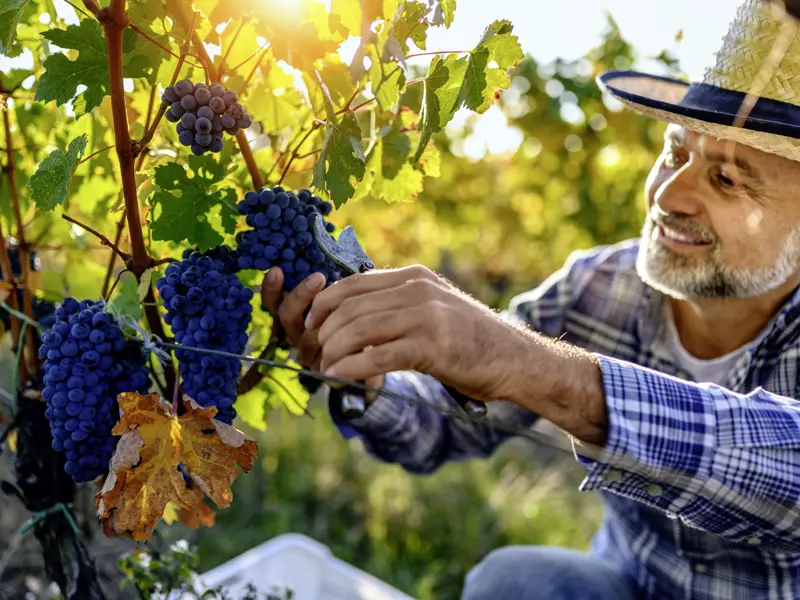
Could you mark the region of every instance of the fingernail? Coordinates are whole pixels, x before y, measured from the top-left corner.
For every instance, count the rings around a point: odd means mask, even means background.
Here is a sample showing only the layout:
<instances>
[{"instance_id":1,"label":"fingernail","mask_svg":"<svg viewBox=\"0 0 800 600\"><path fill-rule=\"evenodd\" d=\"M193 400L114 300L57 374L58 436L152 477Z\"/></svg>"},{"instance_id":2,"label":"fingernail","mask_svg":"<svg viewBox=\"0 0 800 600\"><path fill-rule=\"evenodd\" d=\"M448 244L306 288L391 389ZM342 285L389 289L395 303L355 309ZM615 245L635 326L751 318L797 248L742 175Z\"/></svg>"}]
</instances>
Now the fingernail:
<instances>
[{"instance_id":1,"label":"fingernail","mask_svg":"<svg viewBox=\"0 0 800 600\"><path fill-rule=\"evenodd\" d=\"M267 282L272 283L276 282L278 276L277 272L273 269L270 269L267 274Z\"/></svg>"},{"instance_id":2,"label":"fingernail","mask_svg":"<svg viewBox=\"0 0 800 600\"><path fill-rule=\"evenodd\" d=\"M323 285L325 280L323 275L319 273L313 273L308 279L306 283L307 287L312 290L317 289Z\"/></svg>"},{"instance_id":3,"label":"fingernail","mask_svg":"<svg viewBox=\"0 0 800 600\"><path fill-rule=\"evenodd\" d=\"M312 314L313 313L309 312L304 322L304 326L307 330L310 326L312 322Z\"/></svg>"}]
</instances>

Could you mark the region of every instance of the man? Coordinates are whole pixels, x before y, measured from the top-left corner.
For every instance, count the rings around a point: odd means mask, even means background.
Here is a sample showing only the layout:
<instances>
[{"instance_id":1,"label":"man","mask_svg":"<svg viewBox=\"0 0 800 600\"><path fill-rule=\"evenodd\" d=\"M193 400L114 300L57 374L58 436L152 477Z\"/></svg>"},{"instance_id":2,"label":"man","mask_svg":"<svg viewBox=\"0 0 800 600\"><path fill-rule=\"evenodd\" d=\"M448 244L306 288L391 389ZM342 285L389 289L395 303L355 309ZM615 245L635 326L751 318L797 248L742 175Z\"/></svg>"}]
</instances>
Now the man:
<instances>
[{"instance_id":1,"label":"man","mask_svg":"<svg viewBox=\"0 0 800 600\"><path fill-rule=\"evenodd\" d=\"M601 86L634 110L672 123L646 186L648 211L641 238L573 254L565 266L537 288L514 299L506 315L498 315L423 267L380 270L348 278L321 292L324 282L310 279L281 301L281 272L271 270L263 288L263 301L280 319L304 364L342 378L360 379L435 407L382 395L371 397L365 415L347 420L331 406L336 424L354 430L373 455L417 473L430 473L446 461L488 456L508 435L489 427L443 416L434 408L454 406L442 383L489 404L490 417L523 428L539 418L549 419L572 437L577 458L588 470L581 490L598 490L608 510L589 554L558 548L514 547L493 551L467 576L462 599L563 600L800 598L800 409L797 366L800 355L800 158L800 77L791 72L800 56L800 38L779 8L760 0L749 0L741 7L713 67L697 85L637 73L613 72L600 77ZM789 30L788 47L745 119L737 114L775 42Z\"/></svg>"}]
</instances>

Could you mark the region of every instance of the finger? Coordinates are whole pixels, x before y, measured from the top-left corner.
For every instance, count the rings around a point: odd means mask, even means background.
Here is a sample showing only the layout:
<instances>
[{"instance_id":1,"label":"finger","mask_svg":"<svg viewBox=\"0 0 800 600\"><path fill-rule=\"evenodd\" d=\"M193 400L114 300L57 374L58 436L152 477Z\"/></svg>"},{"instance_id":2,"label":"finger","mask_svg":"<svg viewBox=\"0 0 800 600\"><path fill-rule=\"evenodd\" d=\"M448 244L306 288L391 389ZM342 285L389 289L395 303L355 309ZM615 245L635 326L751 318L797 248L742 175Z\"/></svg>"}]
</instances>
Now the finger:
<instances>
[{"instance_id":1,"label":"finger","mask_svg":"<svg viewBox=\"0 0 800 600\"><path fill-rule=\"evenodd\" d=\"M297 285L282 301L279 308L278 314L282 324L291 340L300 340L304 331L305 310L311 303L314 298L325 286L325 276L320 273L313 273Z\"/></svg>"},{"instance_id":2,"label":"finger","mask_svg":"<svg viewBox=\"0 0 800 600\"><path fill-rule=\"evenodd\" d=\"M322 350L317 338L318 330L305 330L299 343L298 356L298 361L302 364L316 371L320 371L320 359Z\"/></svg>"},{"instance_id":3,"label":"finger","mask_svg":"<svg viewBox=\"0 0 800 600\"><path fill-rule=\"evenodd\" d=\"M330 366L324 373L329 376L357 380L365 380L395 371L415 369L415 357L418 353L418 346L410 339L399 339L382 345L370 347L359 353L346 356Z\"/></svg>"},{"instance_id":4,"label":"finger","mask_svg":"<svg viewBox=\"0 0 800 600\"><path fill-rule=\"evenodd\" d=\"M420 330L421 321L419 307L413 307L402 310L387 310L359 317L337 331L325 342L321 343L322 351L322 358L320 368L324 370L349 355L357 353L369 346L379 346L398 339L408 339Z\"/></svg>"},{"instance_id":5,"label":"finger","mask_svg":"<svg viewBox=\"0 0 800 600\"><path fill-rule=\"evenodd\" d=\"M326 318L319 329L319 338L320 344L325 345L329 338L357 319L376 313L383 313L389 311L396 311L415 306L431 301L441 296L442 288L432 281L425 279L415 279L403 283L396 287L369 292L362 295L349 297ZM312 304L312 313L316 314L314 304Z\"/></svg>"},{"instance_id":6,"label":"finger","mask_svg":"<svg viewBox=\"0 0 800 600\"><path fill-rule=\"evenodd\" d=\"M282 296L283 276L282 270L276 266L269 269L269 270L262 283L261 294L262 307L274 317L277 317Z\"/></svg>"},{"instance_id":7,"label":"finger","mask_svg":"<svg viewBox=\"0 0 800 600\"><path fill-rule=\"evenodd\" d=\"M348 276L332 285L315 299L307 323L307 327L314 328L319 328L326 318L342 304L348 298L380 290L394 288L410 280L425 279L445 285L435 274L426 268L418 265L390 270L376 270Z\"/></svg>"}]
</instances>

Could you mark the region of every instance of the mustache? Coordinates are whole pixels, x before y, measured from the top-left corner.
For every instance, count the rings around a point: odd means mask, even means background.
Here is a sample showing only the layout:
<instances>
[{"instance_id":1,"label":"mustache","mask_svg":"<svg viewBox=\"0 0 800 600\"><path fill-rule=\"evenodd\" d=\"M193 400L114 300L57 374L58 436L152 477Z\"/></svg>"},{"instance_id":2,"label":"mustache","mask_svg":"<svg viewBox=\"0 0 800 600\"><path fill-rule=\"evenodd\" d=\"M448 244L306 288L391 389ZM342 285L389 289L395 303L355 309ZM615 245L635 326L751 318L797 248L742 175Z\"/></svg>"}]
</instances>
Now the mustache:
<instances>
[{"instance_id":1,"label":"mustache","mask_svg":"<svg viewBox=\"0 0 800 600\"><path fill-rule=\"evenodd\" d=\"M651 213L648 217L652 225L659 225L678 230L695 236L707 243L713 243L717 241L717 236L710 230L706 227L688 218L679 215L665 214L661 213L657 216Z\"/></svg>"}]
</instances>

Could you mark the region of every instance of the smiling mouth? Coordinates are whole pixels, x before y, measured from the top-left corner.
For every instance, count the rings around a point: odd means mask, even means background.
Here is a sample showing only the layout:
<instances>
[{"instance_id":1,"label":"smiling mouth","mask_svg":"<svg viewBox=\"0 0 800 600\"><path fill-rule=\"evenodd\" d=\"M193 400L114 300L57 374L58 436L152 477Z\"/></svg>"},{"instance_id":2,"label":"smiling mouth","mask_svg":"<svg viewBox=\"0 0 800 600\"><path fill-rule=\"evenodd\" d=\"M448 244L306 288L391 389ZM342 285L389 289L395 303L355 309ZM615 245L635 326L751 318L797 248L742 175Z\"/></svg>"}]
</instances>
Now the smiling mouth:
<instances>
[{"instance_id":1,"label":"smiling mouth","mask_svg":"<svg viewBox=\"0 0 800 600\"><path fill-rule=\"evenodd\" d=\"M657 232L659 238L678 244L694 246L706 246L711 244L711 242L706 241L699 237L689 233L661 224L657 224Z\"/></svg>"}]
</instances>

